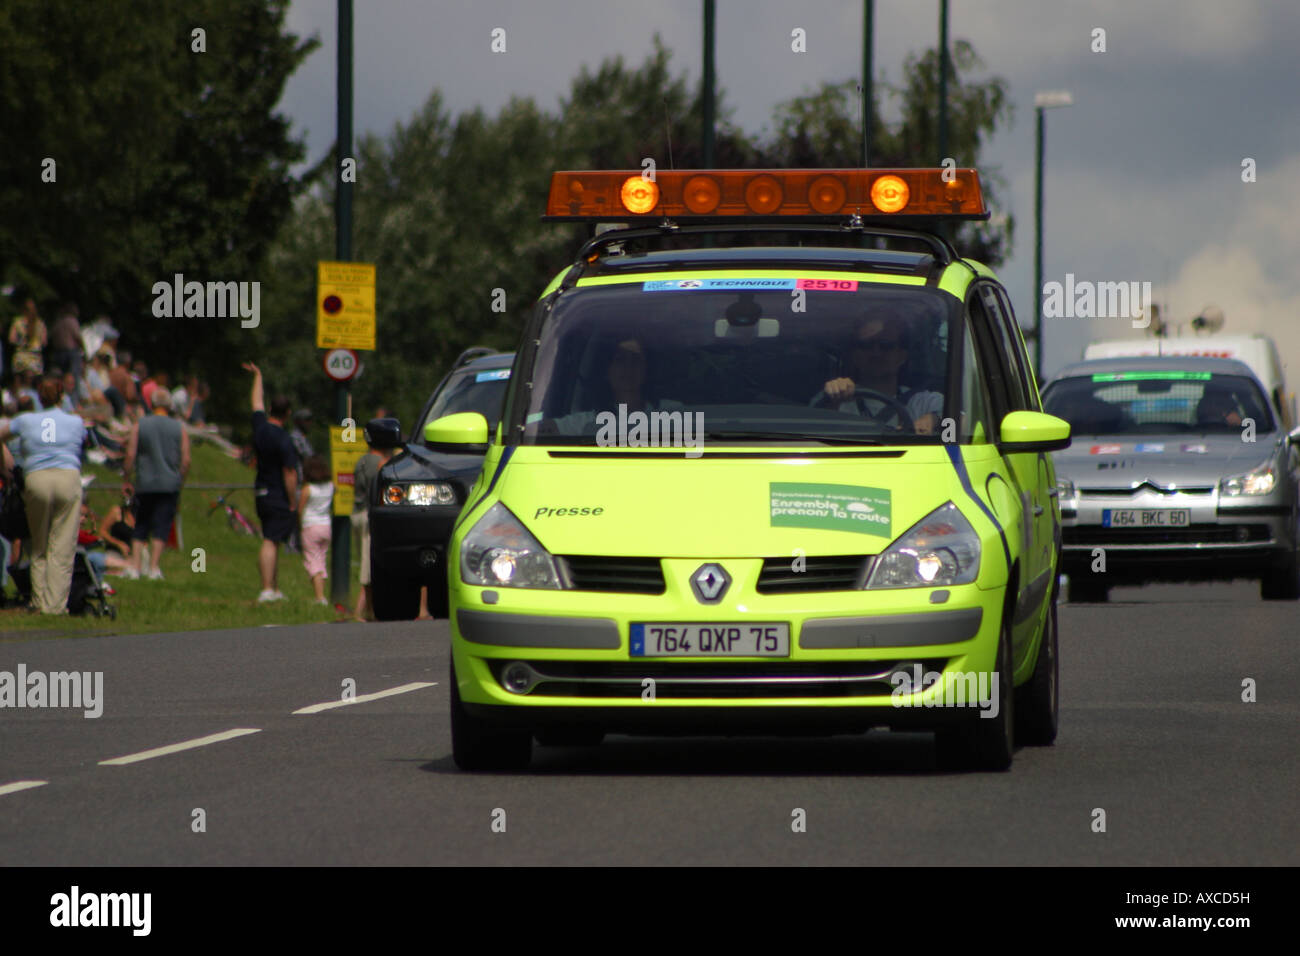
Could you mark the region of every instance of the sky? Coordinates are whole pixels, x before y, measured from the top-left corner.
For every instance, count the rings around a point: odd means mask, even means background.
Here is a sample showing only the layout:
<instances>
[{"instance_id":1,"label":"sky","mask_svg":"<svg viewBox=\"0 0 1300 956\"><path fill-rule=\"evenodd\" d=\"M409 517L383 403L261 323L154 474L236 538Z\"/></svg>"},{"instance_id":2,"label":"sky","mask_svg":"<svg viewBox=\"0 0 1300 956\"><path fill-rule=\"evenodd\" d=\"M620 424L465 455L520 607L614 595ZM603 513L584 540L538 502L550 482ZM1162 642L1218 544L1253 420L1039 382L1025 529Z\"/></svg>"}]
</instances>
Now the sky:
<instances>
[{"instance_id":1,"label":"sky","mask_svg":"<svg viewBox=\"0 0 1300 956\"><path fill-rule=\"evenodd\" d=\"M997 167L1008 185L994 214L1016 217L1014 254L998 269L1023 326L1032 326L1034 307L1034 94L1046 90L1069 90L1074 106L1046 111L1043 281L1148 282L1166 317L1190 336L1189 321L1210 304L1224 310L1226 332L1266 331L1278 341L1292 391L1300 375L1300 270L1293 267L1300 229L1300 102L1297 96L1300 2L1277 0L951 0L949 36L969 41L986 66L974 79L997 75L1008 82L1014 118L987 143L980 164ZM650 53L655 32L673 53L673 67L699 82L702 35L702 0L355 0L354 132L384 134L411 117L436 87L452 112L480 107L492 114L514 96L528 96L554 110L579 68L619 55L634 68ZM778 103L813 91L820 82L856 78L861 70L862 0L717 0L716 73L735 123L751 134L765 127ZM316 162L335 136L336 0L293 0L288 29L323 42L289 81L280 105ZM904 59L938 43L939 0L875 0L874 78L899 81ZM1143 336L1127 318L1046 318L1043 368L1048 377L1096 339ZM791 51L794 29L806 31L806 53ZM490 50L496 28L505 30L505 53ZM1254 182L1243 182L1243 161L1253 160Z\"/></svg>"}]
</instances>

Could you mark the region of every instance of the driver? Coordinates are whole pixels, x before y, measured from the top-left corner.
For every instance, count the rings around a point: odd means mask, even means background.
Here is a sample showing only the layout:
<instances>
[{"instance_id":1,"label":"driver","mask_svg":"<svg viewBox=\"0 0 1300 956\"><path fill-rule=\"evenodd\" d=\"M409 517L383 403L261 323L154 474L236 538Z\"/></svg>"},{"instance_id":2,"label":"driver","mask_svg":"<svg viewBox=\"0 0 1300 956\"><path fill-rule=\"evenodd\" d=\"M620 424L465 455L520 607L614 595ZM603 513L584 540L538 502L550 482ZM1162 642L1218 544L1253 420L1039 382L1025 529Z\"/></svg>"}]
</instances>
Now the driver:
<instances>
[{"instance_id":1,"label":"driver","mask_svg":"<svg viewBox=\"0 0 1300 956\"><path fill-rule=\"evenodd\" d=\"M1197 410L1198 425L1203 427L1226 425L1232 427L1240 426L1243 420L1233 395L1221 388L1207 387L1198 403Z\"/></svg>"},{"instance_id":2,"label":"driver","mask_svg":"<svg viewBox=\"0 0 1300 956\"><path fill-rule=\"evenodd\" d=\"M842 411L866 414L882 424L896 423L901 429L898 412L885 402L868 394L854 395L859 390L867 390L894 399L906 407L917 434L933 434L943 407L943 395L939 392L911 390L899 386L900 371L908 360L907 323L897 316L869 316L858 325L849 362L852 377L838 377L826 382L822 393L814 400L814 404L833 404Z\"/></svg>"}]
</instances>

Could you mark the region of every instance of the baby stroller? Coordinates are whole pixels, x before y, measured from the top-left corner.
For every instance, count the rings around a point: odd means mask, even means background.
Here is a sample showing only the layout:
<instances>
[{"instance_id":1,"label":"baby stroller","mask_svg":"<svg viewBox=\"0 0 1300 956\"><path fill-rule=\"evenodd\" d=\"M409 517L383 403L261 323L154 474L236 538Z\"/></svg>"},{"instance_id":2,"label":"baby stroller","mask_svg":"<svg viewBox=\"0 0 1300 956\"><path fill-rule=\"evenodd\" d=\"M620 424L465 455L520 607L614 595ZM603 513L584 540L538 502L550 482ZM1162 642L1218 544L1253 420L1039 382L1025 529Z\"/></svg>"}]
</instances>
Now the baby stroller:
<instances>
[{"instance_id":1,"label":"baby stroller","mask_svg":"<svg viewBox=\"0 0 1300 956\"><path fill-rule=\"evenodd\" d=\"M73 615L91 614L97 617L116 618L116 608L108 602L109 590L89 559L85 549L78 546L74 558L72 579L68 601L68 612ZM31 599L31 582L30 565L26 560L20 564L8 566L8 571L17 589L19 602L28 603Z\"/></svg>"}]
</instances>

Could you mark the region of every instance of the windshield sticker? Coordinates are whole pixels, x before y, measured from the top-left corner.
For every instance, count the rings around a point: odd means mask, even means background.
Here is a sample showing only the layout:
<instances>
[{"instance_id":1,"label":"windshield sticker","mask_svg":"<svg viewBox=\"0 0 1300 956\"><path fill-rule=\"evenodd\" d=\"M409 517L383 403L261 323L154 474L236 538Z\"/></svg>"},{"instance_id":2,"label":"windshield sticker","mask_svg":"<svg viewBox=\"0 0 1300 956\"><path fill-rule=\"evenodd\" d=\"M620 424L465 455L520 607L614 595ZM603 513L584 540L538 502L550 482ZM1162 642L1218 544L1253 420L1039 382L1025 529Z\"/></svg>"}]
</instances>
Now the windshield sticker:
<instances>
[{"instance_id":1,"label":"windshield sticker","mask_svg":"<svg viewBox=\"0 0 1300 956\"><path fill-rule=\"evenodd\" d=\"M1119 444L1098 444L1090 447L1089 453L1093 455L1101 455L1120 454L1122 446Z\"/></svg>"},{"instance_id":2,"label":"windshield sticker","mask_svg":"<svg viewBox=\"0 0 1300 956\"><path fill-rule=\"evenodd\" d=\"M536 413L531 413L526 416L525 424L533 424L542 420L545 416L541 411Z\"/></svg>"},{"instance_id":3,"label":"windshield sticker","mask_svg":"<svg viewBox=\"0 0 1300 956\"><path fill-rule=\"evenodd\" d=\"M1162 443L1139 443L1135 445L1135 452L1140 453L1163 453L1166 446Z\"/></svg>"},{"instance_id":4,"label":"windshield sticker","mask_svg":"<svg viewBox=\"0 0 1300 956\"><path fill-rule=\"evenodd\" d=\"M891 538L891 492L887 489L831 484L788 483L770 482L770 525L774 527L800 527L861 533Z\"/></svg>"},{"instance_id":5,"label":"windshield sticker","mask_svg":"<svg viewBox=\"0 0 1300 956\"><path fill-rule=\"evenodd\" d=\"M797 288L801 289L821 291L856 291L859 283L855 280L820 279L801 278L797 280Z\"/></svg>"},{"instance_id":6,"label":"windshield sticker","mask_svg":"<svg viewBox=\"0 0 1300 956\"><path fill-rule=\"evenodd\" d=\"M706 278L702 279L650 280L643 282L643 292L695 290L792 290L796 289L820 291L855 292L858 288L858 280L847 280L812 278L786 279L782 278Z\"/></svg>"},{"instance_id":7,"label":"windshield sticker","mask_svg":"<svg viewBox=\"0 0 1300 956\"><path fill-rule=\"evenodd\" d=\"M1172 371L1147 371L1108 373L1099 373L1091 375L1091 382L1097 382L1139 381L1146 380L1185 380L1206 381L1211 378L1212 372Z\"/></svg>"},{"instance_id":8,"label":"windshield sticker","mask_svg":"<svg viewBox=\"0 0 1300 956\"><path fill-rule=\"evenodd\" d=\"M489 381L504 380L509 378L511 370L507 368L503 369L481 372L476 374L475 379L475 383Z\"/></svg>"},{"instance_id":9,"label":"windshield sticker","mask_svg":"<svg viewBox=\"0 0 1300 956\"><path fill-rule=\"evenodd\" d=\"M792 290L796 288L796 279L768 278L706 278L702 279L650 280L643 283L643 292L691 290L741 290L754 289L777 290Z\"/></svg>"},{"instance_id":10,"label":"windshield sticker","mask_svg":"<svg viewBox=\"0 0 1300 956\"><path fill-rule=\"evenodd\" d=\"M1206 454L1207 452L1207 446L1202 443L1194 443L1190 444L1181 444L1180 449L1183 453Z\"/></svg>"}]
</instances>

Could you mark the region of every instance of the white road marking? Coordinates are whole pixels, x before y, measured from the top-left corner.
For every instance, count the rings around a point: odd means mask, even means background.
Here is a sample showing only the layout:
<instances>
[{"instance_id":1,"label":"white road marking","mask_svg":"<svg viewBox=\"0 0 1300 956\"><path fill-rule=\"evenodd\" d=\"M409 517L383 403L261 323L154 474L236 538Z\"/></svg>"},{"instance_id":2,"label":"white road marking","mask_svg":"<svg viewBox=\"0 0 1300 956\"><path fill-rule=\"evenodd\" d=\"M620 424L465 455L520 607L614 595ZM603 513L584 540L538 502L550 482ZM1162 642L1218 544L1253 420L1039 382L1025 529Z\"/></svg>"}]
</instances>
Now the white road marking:
<instances>
[{"instance_id":1,"label":"white road marking","mask_svg":"<svg viewBox=\"0 0 1300 956\"><path fill-rule=\"evenodd\" d=\"M99 765L124 765L196 748L250 734L261 732L261 729L238 728L211 735L116 758L100 761Z\"/></svg>"},{"instance_id":2,"label":"white road marking","mask_svg":"<svg viewBox=\"0 0 1300 956\"><path fill-rule=\"evenodd\" d=\"M389 689L352 698L326 702L307 706L293 712L294 715L311 714L317 713L325 710L367 702L428 687L436 686L436 682L413 682Z\"/></svg>"},{"instance_id":3,"label":"white road marking","mask_svg":"<svg viewBox=\"0 0 1300 956\"><path fill-rule=\"evenodd\" d=\"M49 781L33 780L25 780L2 785L0 785L0 795L18 792L46 785Z\"/></svg>"}]
</instances>

